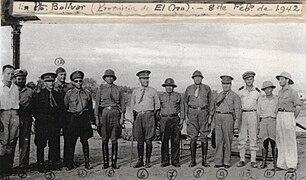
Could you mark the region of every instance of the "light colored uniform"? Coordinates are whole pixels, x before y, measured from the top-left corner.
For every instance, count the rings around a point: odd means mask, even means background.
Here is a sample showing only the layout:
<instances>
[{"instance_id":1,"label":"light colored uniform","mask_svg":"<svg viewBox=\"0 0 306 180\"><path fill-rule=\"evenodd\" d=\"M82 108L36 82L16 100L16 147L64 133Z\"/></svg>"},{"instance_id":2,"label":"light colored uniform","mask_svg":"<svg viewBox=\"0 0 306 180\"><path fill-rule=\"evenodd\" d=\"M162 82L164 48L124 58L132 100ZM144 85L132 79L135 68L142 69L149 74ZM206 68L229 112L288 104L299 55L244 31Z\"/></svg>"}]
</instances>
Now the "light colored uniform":
<instances>
[{"instance_id":1,"label":"light colored uniform","mask_svg":"<svg viewBox=\"0 0 306 180\"><path fill-rule=\"evenodd\" d=\"M131 109L137 113L136 117L134 117L135 121L133 123L134 128L133 129L134 138L138 141L141 141L150 140L154 137L156 130L156 126L155 122L154 111L160 109L160 104L159 97L157 93L157 90L151 87L139 87L133 91L131 99Z\"/></svg>"},{"instance_id":2,"label":"light colored uniform","mask_svg":"<svg viewBox=\"0 0 306 180\"><path fill-rule=\"evenodd\" d=\"M223 91L218 96L216 100L216 104L217 103L222 100L219 106L216 105L215 118L216 145L215 164L220 166L221 165L231 165L231 146L233 138L233 135L234 125L240 117L241 115L241 102L239 96L234 92L230 90L230 91L226 93L225 98L222 102Z\"/></svg>"},{"instance_id":3,"label":"light colored uniform","mask_svg":"<svg viewBox=\"0 0 306 180\"><path fill-rule=\"evenodd\" d=\"M260 124L259 137L261 142L262 142L269 138L275 141L276 121L277 111L278 97L274 95L270 98L267 98L266 95L264 95L260 97L258 103L258 107L257 111L261 119Z\"/></svg>"},{"instance_id":4,"label":"light colored uniform","mask_svg":"<svg viewBox=\"0 0 306 180\"><path fill-rule=\"evenodd\" d=\"M249 150L250 149L251 153L255 154L255 158L254 155L251 158L251 162L255 162L256 154L257 149L258 151L257 142L257 132L258 126L257 109L257 105L260 94L253 86L253 88L250 92L245 86L244 88L240 90L238 94L241 100L242 106L242 116L239 131L239 144L238 148L240 151L240 157L241 161L245 161L245 153L247 140L249 139L250 146Z\"/></svg>"},{"instance_id":5,"label":"light colored uniform","mask_svg":"<svg viewBox=\"0 0 306 180\"><path fill-rule=\"evenodd\" d=\"M278 152L277 167L284 169L292 168L296 169L298 160L297 148L296 133L296 123L294 115L294 111L296 107L301 105L301 101L299 100L297 92L289 86L283 88L279 91L278 106L279 111L277 115L276 126L276 141Z\"/></svg>"},{"instance_id":6,"label":"light colored uniform","mask_svg":"<svg viewBox=\"0 0 306 180\"><path fill-rule=\"evenodd\" d=\"M19 118L17 110L19 109L19 91L16 85L12 82L11 86L9 87L5 86L1 80L0 83L0 121L3 123L4 127L4 131L0 133L0 156L2 156L6 154L11 154L14 148L15 144L14 142L15 142L19 135Z\"/></svg>"}]
</instances>

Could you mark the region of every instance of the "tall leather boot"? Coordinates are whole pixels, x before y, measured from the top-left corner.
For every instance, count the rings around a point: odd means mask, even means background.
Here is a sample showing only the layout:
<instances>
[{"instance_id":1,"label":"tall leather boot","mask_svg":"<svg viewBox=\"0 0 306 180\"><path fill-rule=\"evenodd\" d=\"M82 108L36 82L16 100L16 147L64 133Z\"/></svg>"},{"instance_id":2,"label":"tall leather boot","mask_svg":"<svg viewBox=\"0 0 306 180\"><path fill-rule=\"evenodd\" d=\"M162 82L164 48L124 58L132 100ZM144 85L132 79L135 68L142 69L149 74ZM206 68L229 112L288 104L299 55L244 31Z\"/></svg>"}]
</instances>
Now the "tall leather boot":
<instances>
[{"instance_id":1,"label":"tall leather boot","mask_svg":"<svg viewBox=\"0 0 306 180\"><path fill-rule=\"evenodd\" d=\"M206 167L210 167L210 166L207 162L207 156L208 146L208 142L206 141L207 142L203 142L201 143L202 149L202 166Z\"/></svg>"},{"instance_id":2,"label":"tall leather boot","mask_svg":"<svg viewBox=\"0 0 306 180\"><path fill-rule=\"evenodd\" d=\"M82 143L83 147L83 151L85 162L85 167L86 169L90 169L94 168L90 165L89 160L89 145L87 141Z\"/></svg>"},{"instance_id":3,"label":"tall leather boot","mask_svg":"<svg viewBox=\"0 0 306 180\"><path fill-rule=\"evenodd\" d=\"M112 156L111 160L112 162L111 166L115 169L119 169L118 165L117 167L117 163L118 149L118 143L116 142L117 143L113 143L112 146L112 155L111 158Z\"/></svg>"},{"instance_id":4,"label":"tall leather boot","mask_svg":"<svg viewBox=\"0 0 306 180\"><path fill-rule=\"evenodd\" d=\"M138 142L137 144L138 158L138 162L134 165L134 169L135 168L143 167L144 165L143 159L144 151L144 143L142 142Z\"/></svg>"},{"instance_id":5,"label":"tall leather boot","mask_svg":"<svg viewBox=\"0 0 306 180\"><path fill-rule=\"evenodd\" d=\"M152 142L150 141L151 142L147 142L146 145L146 157L145 168L150 168L151 167L150 160L152 152L152 147L153 149L152 144Z\"/></svg>"},{"instance_id":6,"label":"tall leather boot","mask_svg":"<svg viewBox=\"0 0 306 180\"><path fill-rule=\"evenodd\" d=\"M10 171L10 169L8 165L10 160L8 155L6 153L4 156L3 154L1 161L2 159L1 165L2 163L2 176L5 178L10 176L9 169Z\"/></svg>"},{"instance_id":7,"label":"tall leather boot","mask_svg":"<svg viewBox=\"0 0 306 180\"><path fill-rule=\"evenodd\" d=\"M106 143L102 142L103 159L104 164L103 165L102 169L107 169L109 166L109 154L108 143Z\"/></svg>"},{"instance_id":8,"label":"tall leather boot","mask_svg":"<svg viewBox=\"0 0 306 180\"><path fill-rule=\"evenodd\" d=\"M193 167L196 166L196 147L197 149L196 145L196 141L191 141L190 144L191 157L191 161L189 165L189 167Z\"/></svg>"},{"instance_id":9,"label":"tall leather boot","mask_svg":"<svg viewBox=\"0 0 306 180\"><path fill-rule=\"evenodd\" d=\"M274 169L277 169L277 159L278 153L277 148L273 148L272 151L273 165Z\"/></svg>"},{"instance_id":10,"label":"tall leather boot","mask_svg":"<svg viewBox=\"0 0 306 180\"><path fill-rule=\"evenodd\" d=\"M45 171L44 156L44 148L37 148L37 162L38 170L40 173L44 173L46 170Z\"/></svg>"},{"instance_id":11,"label":"tall leather boot","mask_svg":"<svg viewBox=\"0 0 306 180\"><path fill-rule=\"evenodd\" d=\"M267 162L268 150L269 149L263 148L262 151L263 160L261 165L260 166L261 169L263 169L267 167L267 163L265 162Z\"/></svg>"}]
</instances>

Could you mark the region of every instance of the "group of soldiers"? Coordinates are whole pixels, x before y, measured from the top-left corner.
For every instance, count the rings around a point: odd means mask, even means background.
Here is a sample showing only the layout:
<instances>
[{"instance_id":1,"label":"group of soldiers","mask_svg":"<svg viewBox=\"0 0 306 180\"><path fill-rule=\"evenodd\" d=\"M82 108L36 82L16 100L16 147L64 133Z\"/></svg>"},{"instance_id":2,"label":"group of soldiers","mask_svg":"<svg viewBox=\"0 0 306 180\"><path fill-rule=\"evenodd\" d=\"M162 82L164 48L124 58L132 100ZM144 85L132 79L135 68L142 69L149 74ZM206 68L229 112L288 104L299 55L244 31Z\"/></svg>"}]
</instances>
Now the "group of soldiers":
<instances>
[{"instance_id":1,"label":"group of soldiers","mask_svg":"<svg viewBox=\"0 0 306 180\"><path fill-rule=\"evenodd\" d=\"M295 171L297 167L297 147L295 131L295 118L299 115L301 103L296 92L289 86L294 83L289 73L284 72L276 77L281 87L278 96L272 94L275 87L271 81L264 81L261 89L265 94L253 86L255 73L251 71L245 72L242 76L246 86L241 87L237 93L231 90L233 77L226 75L220 76L223 91L214 98L211 88L207 85L202 83L204 77L200 71L195 71L191 77L195 83L187 87L183 96L174 90L177 86L172 78L167 78L162 85L166 89L162 94L158 94L156 89L149 86L150 70L142 70L135 75L139 78L140 86L132 91L130 106L132 110L133 124L133 137L137 142L138 161L133 168L146 167L151 167L152 142L156 133L156 129L160 129L161 145L161 167L172 165L180 168L180 131L185 120L187 127L187 134L190 139L191 160L189 167L197 166L196 160L197 142L200 141L202 153L202 166L210 167L207 157L209 136L215 135L215 168L223 167L228 168L232 167L231 156L231 150L234 133L239 133L239 147L240 160L237 166L241 167L246 165L245 156L248 140L251 154L251 168L257 168L256 153L261 147L264 162L258 167L267 168L268 145L271 144L274 169ZM126 105L123 90L113 82L117 79L114 70L106 69L102 78L106 83L100 85L96 93L94 109L91 92L83 87L84 72L80 71L73 72L70 76L71 83L66 82L66 70L60 66L55 72L45 73L40 76L46 87L37 93L26 86L27 71L23 69L16 69L9 64L2 67L3 76L0 87L0 177L5 177L11 175L13 166L16 143L19 137L20 168L26 170L29 165L29 157L31 128L34 116L35 137L34 141L37 148L37 163L39 172L44 172L49 168L56 170L63 166L69 170L75 168L74 159L75 147L78 137L82 145L86 170L92 168L89 162L89 146L88 141L93 135L92 123L97 126L97 130L102 139L103 169L111 167L117 170L118 142L125 119ZM63 165L60 156L60 134L62 130L64 138L64 148ZM49 145L48 164L45 165L44 148ZM109 156L109 140L111 140L111 156ZM169 140L171 144L171 153L169 153Z\"/></svg>"}]
</instances>

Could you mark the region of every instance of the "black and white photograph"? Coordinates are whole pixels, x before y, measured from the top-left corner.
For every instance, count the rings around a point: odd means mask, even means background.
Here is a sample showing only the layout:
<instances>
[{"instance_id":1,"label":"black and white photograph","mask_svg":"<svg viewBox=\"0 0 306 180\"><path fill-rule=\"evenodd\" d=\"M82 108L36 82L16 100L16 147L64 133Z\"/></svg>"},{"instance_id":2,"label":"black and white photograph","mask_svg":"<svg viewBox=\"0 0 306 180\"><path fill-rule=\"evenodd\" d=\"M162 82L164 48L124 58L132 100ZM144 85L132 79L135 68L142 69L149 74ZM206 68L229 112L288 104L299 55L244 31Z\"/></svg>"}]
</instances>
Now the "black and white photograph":
<instances>
[{"instance_id":1,"label":"black and white photograph","mask_svg":"<svg viewBox=\"0 0 306 180\"><path fill-rule=\"evenodd\" d=\"M179 179L220 179L239 180L256 179L299 180L306 179L306 84L305 80L306 68L306 25L298 22L267 22L250 23L246 20L238 23L214 22L197 21L195 16L193 20L165 21L145 21L145 17L135 22L121 18L120 22L90 23L83 16L82 21L70 23L30 23L31 20L23 19L9 26L10 19L6 19L5 25L0 27L1 33L0 132L0 179ZM45 16L39 15L37 21Z\"/></svg>"}]
</instances>

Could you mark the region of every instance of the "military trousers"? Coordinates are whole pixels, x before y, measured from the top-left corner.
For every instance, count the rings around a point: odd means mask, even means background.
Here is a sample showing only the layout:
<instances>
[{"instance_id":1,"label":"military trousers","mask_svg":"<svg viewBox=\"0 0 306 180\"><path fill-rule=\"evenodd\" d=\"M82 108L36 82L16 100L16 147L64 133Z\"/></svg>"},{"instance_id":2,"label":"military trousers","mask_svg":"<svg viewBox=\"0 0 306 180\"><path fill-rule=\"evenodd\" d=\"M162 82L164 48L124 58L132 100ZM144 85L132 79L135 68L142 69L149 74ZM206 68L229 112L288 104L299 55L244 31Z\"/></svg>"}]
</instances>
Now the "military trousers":
<instances>
[{"instance_id":1,"label":"military trousers","mask_svg":"<svg viewBox=\"0 0 306 180\"><path fill-rule=\"evenodd\" d=\"M31 132L32 122L33 120L31 114L28 112L19 111L20 124L20 128L19 143L19 152L20 160L19 165L20 167L24 167L29 165L30 146Z\"/></svg>"},{"instance_id":2,"label":"military trousers","mask_svg":"<svg viewBox=\"0 0 306 180\"><path fill-rule=\"evenodd\" d=\"M171 140L171 164L178 164L179 162L179 154L180 150L179 146L180 142L180 135L179 124L180 120L179 116L174 116L176 117L161 117L160 125L161 141L162 141L161 148L161 159L162 163L169 163L169 140Z\"/></svg>"},{"instance_id":3,"label":"military trousers","mask_svg":"<svg viewBox=\"0 0 306 180\"><path fill-rule=\"evenodd\" d=\"M217 113L215 117L215 124L216 144L215 164L216 165L231 165L231 146L233 139L234 122L232 114L221 114Z\"/></svg>"}]
</instances>

